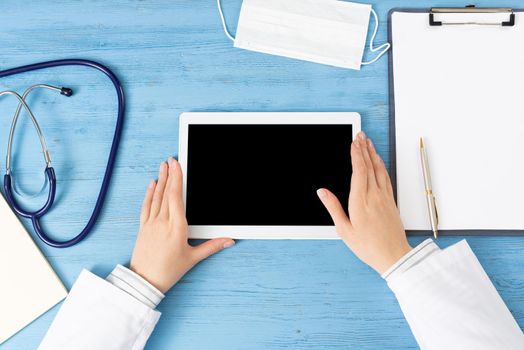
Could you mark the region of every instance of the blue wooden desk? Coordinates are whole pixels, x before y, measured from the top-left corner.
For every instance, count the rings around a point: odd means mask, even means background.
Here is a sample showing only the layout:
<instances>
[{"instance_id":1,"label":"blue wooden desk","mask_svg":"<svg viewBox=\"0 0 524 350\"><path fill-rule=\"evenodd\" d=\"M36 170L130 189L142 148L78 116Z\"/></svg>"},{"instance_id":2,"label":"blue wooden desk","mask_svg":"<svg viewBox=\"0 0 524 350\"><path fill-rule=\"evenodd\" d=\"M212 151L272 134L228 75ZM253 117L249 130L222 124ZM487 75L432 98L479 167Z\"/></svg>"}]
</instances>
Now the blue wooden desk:
<instances>
[{"instance_id":1,"label":"blue wooden desk","mask_svg":"<svg viewBox=\"0 0 524 350\"><path fill-rule=\"evenodd\" d=\"M20 1L5 0L0 3L0 67L5 68L56 58L77 57L98 60L114 69L124 84L128 100L125 129L110 192L98 225L86 241L73 248L60 250L38 244L69 289L83 267L103 276L107 275L115 264L128 262L138 227L139 206L148 181L155 177L159 163L178 150L178 115L184 111L355 111L362 113L364 130L374 139L382 156L388 158L388 107L386 58L357 72L234 49L223 33L214 1ZM240 241L236 246L209 259L185 276L160 305L163 315L148 345L147 349L413 349L417 347L394 297L380 277L361 263L339 241ZM115 114L114 92L105 77L84 68L63 68L0 80L0 87L21 90L34 82L71 86L77 94L71 99L45 92L37 93L31 100L47 136L59 182L58 205L43 223L58 237L69 237L83 227L96 197L113 131ZM524 326L524 239L516 237L469 237L468 241L520 325ZM43 178L43 162L30 124L25 122L17 135L15 171L25 192L37 190ZM35 349L57 311L56 307L3 345L3 349ZM377 43L385 40L387 11L392 7L409 7L413 1L373 1L381 21ZM15 101L1 100L1 158L5 154L7 131ZM241 0L228 0L222 5L234 33ZM417 6L462 6L461 1L417 1ZM446 247L462 238L439 238L439 245ZM499 2L478 1L478 5L500 6ZM503 5L518 6L520 1L510 0ZM424 238L412 238L414 246Z\"/></svg>"}]
</instances>

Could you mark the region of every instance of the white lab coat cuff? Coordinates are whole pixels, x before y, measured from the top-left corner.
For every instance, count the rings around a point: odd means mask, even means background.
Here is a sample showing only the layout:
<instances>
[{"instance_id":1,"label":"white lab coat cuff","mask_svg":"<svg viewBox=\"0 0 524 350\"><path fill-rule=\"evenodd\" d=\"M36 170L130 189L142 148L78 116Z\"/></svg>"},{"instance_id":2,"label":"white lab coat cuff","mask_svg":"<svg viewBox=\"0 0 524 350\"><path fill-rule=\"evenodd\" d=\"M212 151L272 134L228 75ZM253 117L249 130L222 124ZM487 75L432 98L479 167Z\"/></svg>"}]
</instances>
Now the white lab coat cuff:
<instances>
[{"instance_id":1,"label":"white lab coat cuff","mask_svg":"<svg viewBox=\"0 0 524 350\"><path fill-rule=\"evenodd\" d=\"M407 253L385 272L380 276L388 281L395 276L403 273L422 261L428 257L436 252L440 251L440 248L436 245L432 239L427 239Z\"/></svg>"},{"instance_id":2,"label":"white lab coat cuff","mask_svg":"<svg viewBox=\"0 0 524 350\"><path fill-rule=\"evenodd\" d=\"M122 290L149 307L155 309L164 297L164 294L140 276L134 272L121 265L117 265L110 275L105 279L110 283Z\"/></svg>"}]
</instances>

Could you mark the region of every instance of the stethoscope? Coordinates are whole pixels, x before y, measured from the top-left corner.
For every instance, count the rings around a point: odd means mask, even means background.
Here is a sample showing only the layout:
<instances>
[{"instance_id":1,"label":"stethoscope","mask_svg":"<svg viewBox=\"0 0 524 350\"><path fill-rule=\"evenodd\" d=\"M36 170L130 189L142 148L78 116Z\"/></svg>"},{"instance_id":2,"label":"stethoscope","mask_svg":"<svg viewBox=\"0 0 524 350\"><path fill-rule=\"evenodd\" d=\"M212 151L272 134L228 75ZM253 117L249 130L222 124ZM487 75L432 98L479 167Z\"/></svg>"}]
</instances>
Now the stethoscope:
<instances>
[{"instance_id":1,"label":"stethoscope","mask_svg":"<svg viewBox=\"0 0 524 350\"><path fill-rule=\"evenodd\" d=\"M42 241L51 246L58 248L64 248L73 246L83 240L93 228L99 215L109 187L109 183L115 162L122 131L125 106L125 98L122 85L114 73L103 65L93 61L78 59L66 59L38 63L0 71L0 78L32 71L62 66L86 66L100 71L106 75L112 82L116 91L118 100L118 108L116 126L107 164L102 183L94 208L88 222L82 231L72 239L61 241L56 240L48 236L44 231L39 220L49 211L53 204L56 193L56 175L51 163L50 153L46 144L44 136L37 120L25 100L30 92L36 89L45 89L55 91L67 97L72 96L73 92L70 88L61 88L44 84L39 84L31 86L21 95L13 91L0 92L0 97L7 95L15 96L19 102L11 124L6 161L6 173L4 177L4 188L6 199L14 211L22 217L30 219L34 228L35 232ZM19 205L13 194L13 180L11 168L13 139L19 116L23 107L27 113L33 124L38 135L46 165L45 172L49 188L47 200L40 209L33 211L26 210Z\"/></svg>"}]
</instances>

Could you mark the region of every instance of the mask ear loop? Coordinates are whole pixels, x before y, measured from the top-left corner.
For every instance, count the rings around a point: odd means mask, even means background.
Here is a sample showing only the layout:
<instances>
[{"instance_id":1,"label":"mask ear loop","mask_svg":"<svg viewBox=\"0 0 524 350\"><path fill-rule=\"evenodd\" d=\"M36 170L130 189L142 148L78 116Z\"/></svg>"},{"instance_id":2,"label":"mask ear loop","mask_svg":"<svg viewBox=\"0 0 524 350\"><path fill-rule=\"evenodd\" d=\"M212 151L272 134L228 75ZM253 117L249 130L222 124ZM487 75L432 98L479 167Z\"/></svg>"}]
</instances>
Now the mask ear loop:
<instances>
[{"instance_id":1,"label":"mask ear loop","mask_svg":"<svg viewBox=\"0 0 524 350\"><path fill-rule=\"evenodd\" d=\"M232 36L228 30L225 20L221 5L221 0L217 0L217 5L220 16L223 29L225 34L230 40L234 42L235 41L235 37Z\"/></svg>"},{"instance_id":2,"label":"mask ear loop","mask_svg":"<svg viewBox=\"0 0 524 350\"><path fill-rule=\"evenodd\" d=\"M383 49L383 51L370 61L362 62L361 65L368 65L374 63L390 49L391 45L389 42L385 43L376 48L374 48L374 40L378 30L379 20L378 22L378 17L375 11L371 8L371 12L374 17L375 23L375 27L370 41L369 48L371 52L376 52Z\"/></svg>"}]
</instances>

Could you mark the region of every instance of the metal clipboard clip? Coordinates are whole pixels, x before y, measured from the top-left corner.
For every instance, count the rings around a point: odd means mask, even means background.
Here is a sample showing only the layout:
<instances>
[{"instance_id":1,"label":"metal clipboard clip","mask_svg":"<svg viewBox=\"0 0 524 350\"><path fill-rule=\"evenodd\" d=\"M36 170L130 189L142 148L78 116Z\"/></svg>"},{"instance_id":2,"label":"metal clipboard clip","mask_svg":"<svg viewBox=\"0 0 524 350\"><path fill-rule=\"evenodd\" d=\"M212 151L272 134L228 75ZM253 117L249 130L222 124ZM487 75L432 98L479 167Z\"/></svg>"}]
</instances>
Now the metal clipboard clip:
<instances>
[{"instance_id":1,"label":"metal clipboard clip","mask_svg":"<svg viewBox=\"0 0 524 350\"><path fill-rule=\"evenodd\" d=\"M515 26L515 16L514 12L512 8L478 8L473 5L469 5L463 8L431 8L429 15L429 25L432 26L455 25L482 25L505 26ZM447 13L459 13L463 14L476 13L508 13L509 17L507 21L497 22L449 22L435 21L434 14L445 14Z\"/></svg>"}]
</instances>

